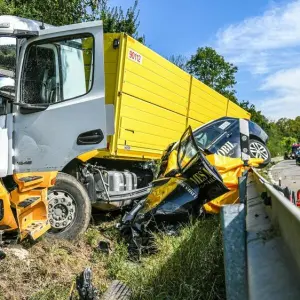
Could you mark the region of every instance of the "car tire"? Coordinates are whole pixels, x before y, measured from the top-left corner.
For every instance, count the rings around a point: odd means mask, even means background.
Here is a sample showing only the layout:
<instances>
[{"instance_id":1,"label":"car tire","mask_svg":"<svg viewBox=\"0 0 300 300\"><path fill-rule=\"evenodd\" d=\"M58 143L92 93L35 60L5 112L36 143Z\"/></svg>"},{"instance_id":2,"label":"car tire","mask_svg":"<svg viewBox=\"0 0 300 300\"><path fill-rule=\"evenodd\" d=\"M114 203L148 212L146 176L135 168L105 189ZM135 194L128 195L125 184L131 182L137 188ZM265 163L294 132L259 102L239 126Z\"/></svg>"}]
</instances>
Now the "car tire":
<instances>
[{"instance_id":1,"label":"car tire","mask_svg":"<svg viewBox=\"0 0 300 300\"><path fill-rule=\"evenodd\" d=\"M260 141L254 139L250 139L249 143L250 153L250 157L253 158L263 158L264 160L264 162L259 165L258 168L263 168L268 165L271 161L271 155L269 150L265 144Z\"/></svg>"},{"instance_id":2,"label":"car tire","mask_svg":"<svg viewBox=\"0 0 300 300\"><path fill-rule=\"evenodd\" d=\"M49 212L48 214L51 227L47 234L47 237L71 240L75 239L85 232L89 224L91 216L91 203L87 192L85 188L77 179L70 175L65 173L59 172L56 178L56 184L48 190L48 206Z\"/></svg>"}]
</instances>

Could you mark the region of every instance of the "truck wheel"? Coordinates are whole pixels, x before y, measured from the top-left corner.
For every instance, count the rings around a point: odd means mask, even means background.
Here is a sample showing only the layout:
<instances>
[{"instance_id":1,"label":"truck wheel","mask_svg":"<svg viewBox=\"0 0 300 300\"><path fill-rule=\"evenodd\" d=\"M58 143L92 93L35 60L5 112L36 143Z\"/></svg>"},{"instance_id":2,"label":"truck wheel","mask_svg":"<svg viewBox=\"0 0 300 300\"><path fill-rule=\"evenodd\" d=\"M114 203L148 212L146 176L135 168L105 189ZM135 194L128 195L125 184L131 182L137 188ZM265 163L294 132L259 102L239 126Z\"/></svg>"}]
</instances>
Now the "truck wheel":
<instances>
[{"instance_id":1,"label":"truck wheel","mask_svg":"<svg viewBox=\"0 0 300 300\"><path fill-rule=\"evenodd\" d=\"M259 141L258 140L250 139L249 143L250 153L250 157L253 158L263 158L264 160L264 162L260 164L258 168L262 168L268 165L271 161L271 155L269 150L266 145Z\"/></svg>"},{"instance_id":2,"label":"truck wheel","mask_svg":"<svg viewBox=\"0 0 300 300\"><path fill-rule=\"evenodd\" d=\"M80 235L85 232L89 224L91 213L91 205L89 197L83 185L72 176L68 174L59 172L57 176L55 186L51 187L48 192L48 206L49 212L48 214L51 227L47 234L50 237L72 240L77 238Z\"/></svg>"}]
</instances>

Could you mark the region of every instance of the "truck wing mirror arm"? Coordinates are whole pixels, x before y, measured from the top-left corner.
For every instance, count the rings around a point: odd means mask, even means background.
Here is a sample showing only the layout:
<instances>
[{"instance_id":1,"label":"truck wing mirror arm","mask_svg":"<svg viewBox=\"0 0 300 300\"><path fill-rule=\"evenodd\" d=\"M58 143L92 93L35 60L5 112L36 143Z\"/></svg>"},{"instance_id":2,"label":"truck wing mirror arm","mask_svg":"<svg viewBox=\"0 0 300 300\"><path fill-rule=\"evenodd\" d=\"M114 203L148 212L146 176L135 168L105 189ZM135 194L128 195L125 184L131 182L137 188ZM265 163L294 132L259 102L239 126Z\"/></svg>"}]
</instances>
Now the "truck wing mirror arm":
<instances>
[{"instance_id":1,"label":"truck wing mirror arm","mask_svg":"<svg viewBox=\"0 0 300 300\"><path fill-rule=\"evenodd\" d=\"M49 106L49 104L32 104L16 102L12 102L12 104L20 107L20 113L24 114L28 114L42 111L46 110Z\"/></svg>"}]
</instances>

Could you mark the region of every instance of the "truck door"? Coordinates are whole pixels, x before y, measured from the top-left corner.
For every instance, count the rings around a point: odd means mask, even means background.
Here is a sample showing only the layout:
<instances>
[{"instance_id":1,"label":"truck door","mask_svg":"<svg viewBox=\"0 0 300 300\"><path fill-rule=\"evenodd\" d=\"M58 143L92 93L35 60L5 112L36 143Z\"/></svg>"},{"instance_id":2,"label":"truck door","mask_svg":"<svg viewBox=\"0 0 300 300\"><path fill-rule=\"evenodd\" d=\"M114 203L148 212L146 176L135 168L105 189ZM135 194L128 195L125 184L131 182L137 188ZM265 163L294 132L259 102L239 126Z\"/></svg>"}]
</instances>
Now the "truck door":
<instances>
[{"instance_id":1,"label":"truck door","mask_svg":"<svg viewBox=\"0 0 300 300\"><path fill-rule=\"evenodd\" d=\"M51 28L40 31L38 36L27 39L25 43L21 45L17 75L16 104L17 110L14 117L14 132L13 136L14 158L14 172L25 172L55 170L60 170L69 162L80 154L95 149L106 148L106 112L104 82L103 35L102 21L98 21Z\"/></svg>"}]
</instances>

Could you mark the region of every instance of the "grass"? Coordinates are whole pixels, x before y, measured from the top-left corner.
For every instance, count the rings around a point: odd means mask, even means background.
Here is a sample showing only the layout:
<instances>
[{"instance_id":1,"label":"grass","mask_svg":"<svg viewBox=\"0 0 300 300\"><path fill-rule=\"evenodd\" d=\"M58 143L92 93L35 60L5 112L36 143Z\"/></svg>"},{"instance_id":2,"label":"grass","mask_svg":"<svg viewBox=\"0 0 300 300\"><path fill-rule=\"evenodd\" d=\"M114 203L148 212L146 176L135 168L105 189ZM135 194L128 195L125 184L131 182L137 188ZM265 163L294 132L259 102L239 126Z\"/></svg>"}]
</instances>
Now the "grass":
<instances>
[{"instance_id":1,"label":"grass","mask_svg":"<svg viewBox=\"0 0 300 300\"><path fill-rule=\"evenodd\" d=\"M257 169L258 173L265 179L268 181L270 181L270 179L268 175L268 172L270 169L275 163L271 163L269 164L265 167L260 169Z\"/></svg>"},{"instance_id":2,"label":"grass","mask_svg":"<svg viewBox=\"0 0 300 300\"><path fill-rule=\"evenodd\" d=\"M8 254L6 259L0 263L0 299L60 300L67 299L72 283L77 275L86 267L91 267L93 274L93 283L103 293L113 279L118 279L126 283L133 291L134 299L158 300L201 299L225 299L225 291L221 233L218 216L192 222L183 228L179 236L168 236L158 233L155 240L159 251L155 254L143 257L139 263L134 263L128 260L126 245L121 242L117 242L118 233L114 227L116 220L92 225L79 241L72 243L64 241L50 241L45 238L28 248L29 258L25 261L20 261L12 255ZM99 240L109 241L110 247L110 254L103 254L97 247Z\"/></svg>"},{"instance_id":3,"label":"grass","mask_svg":"<svg viewBox=\"0 0 300 300\"><path fill-rule=\"evenodd\" d=\"M223 261L222 244L220 227L218 217L214 217L204 220L198 220L195 224L190 224L183 229L179 237L165 236L159 234L156 239L159 250L157 254L143 258L140 264L133 264L124 259L126 253L122 247L109 259L114 262L114 256L120 253L119 264L112 263L108 265L108 269L112 269L115 277L125 282L133 289L134 299L141 299L158 300L163 299L168 300L187 299L191 300L195 299L225 299L225 291Z\"/></svg>"}]
</instances>

